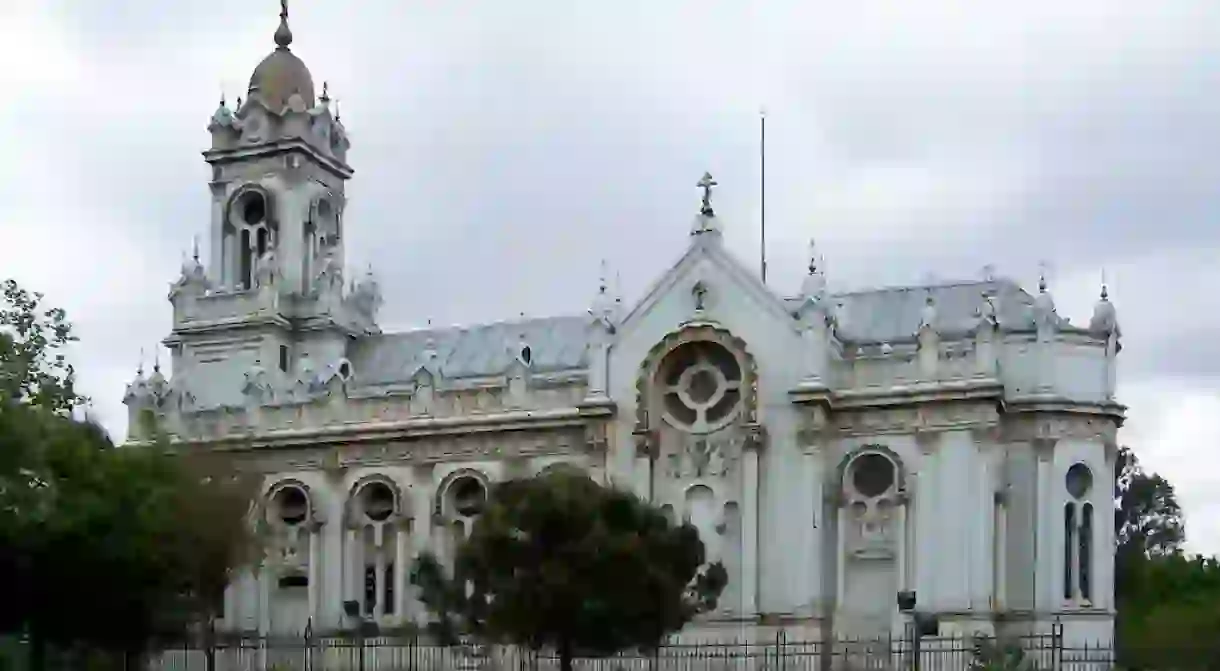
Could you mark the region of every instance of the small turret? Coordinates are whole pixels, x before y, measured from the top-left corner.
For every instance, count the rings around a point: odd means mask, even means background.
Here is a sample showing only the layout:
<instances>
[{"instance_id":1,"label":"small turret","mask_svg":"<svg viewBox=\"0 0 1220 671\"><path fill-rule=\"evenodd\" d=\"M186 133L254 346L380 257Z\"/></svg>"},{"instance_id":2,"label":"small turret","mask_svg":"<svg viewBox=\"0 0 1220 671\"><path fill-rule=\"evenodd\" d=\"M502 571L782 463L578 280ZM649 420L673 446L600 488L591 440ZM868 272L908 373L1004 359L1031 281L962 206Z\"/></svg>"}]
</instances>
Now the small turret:
<instances>
[{"instance_id":1,"label":"small turret","mask_svg":"<svg viewBox=\"0 0 1220 671\"><path fill-rule=\"evenodd\" d=\"M918 353L918 364L921 377L928 379L935 379L938 373L940 354L940 337L937 330L938 314L934 296L929 291L922 309L920 324L916 333Z\"/></svg>"}]
</instances>

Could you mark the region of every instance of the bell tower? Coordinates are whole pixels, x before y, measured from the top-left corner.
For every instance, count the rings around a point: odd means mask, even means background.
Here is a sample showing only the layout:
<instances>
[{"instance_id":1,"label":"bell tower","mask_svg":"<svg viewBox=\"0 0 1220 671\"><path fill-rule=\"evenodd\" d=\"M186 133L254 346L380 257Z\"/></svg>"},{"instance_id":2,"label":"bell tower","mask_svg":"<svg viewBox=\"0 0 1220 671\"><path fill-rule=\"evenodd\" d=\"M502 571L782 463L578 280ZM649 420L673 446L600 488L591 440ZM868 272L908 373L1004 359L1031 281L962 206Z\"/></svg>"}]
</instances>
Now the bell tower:
<instances>
[{"instance_id":1,"label":"bell tower","mask_svg":"<svg viewBox=\"0 0 1220 671\"><path fill-rule=\"evenodd\" d=\"M210 217L207 258L187 261L169 296L174 308L174 329L164 343L173 353L175 379L202 407L249 405L252 388L264 404L298 382L301 360L345 370L347 346L362 335L377 333L376 314L382 300L372 271L357 281L344 281L344 236L345 186L353 171L347 162L349 139L324 83L318 95L309 69L291 49L294 37L289 27L287 0L281 0L280 21L273 35L275 47L253 70L246 95L232 109L223 98L207 125L212 145L202 154L210 167ZM259 384L242 383L257 377Z\"/></svg>"},{"instance_id":2,"label":"bell tower","mask_svg":"<svg viewBox=\"0 0 1220 671\"><path fill-rule=\"evenodd\" d=\"M289 49L294 39L288 24L287 1L282 0L279 26L274 34L275 49L258 64L250 78L247 97L231 111L223 101L208 126L213 144L203 155L211 167L212 214L210 275L224 290L245 291L257 288L259 268L274 260L276 267L273 279L282 282L282 293L308 294L325 257L341 264L343 256L342 220L345 182L353 173L346 161L349 140L337 113L332 111L326 84L316 98L313 77L303 61Z\"/></svg>"}]
</instances>

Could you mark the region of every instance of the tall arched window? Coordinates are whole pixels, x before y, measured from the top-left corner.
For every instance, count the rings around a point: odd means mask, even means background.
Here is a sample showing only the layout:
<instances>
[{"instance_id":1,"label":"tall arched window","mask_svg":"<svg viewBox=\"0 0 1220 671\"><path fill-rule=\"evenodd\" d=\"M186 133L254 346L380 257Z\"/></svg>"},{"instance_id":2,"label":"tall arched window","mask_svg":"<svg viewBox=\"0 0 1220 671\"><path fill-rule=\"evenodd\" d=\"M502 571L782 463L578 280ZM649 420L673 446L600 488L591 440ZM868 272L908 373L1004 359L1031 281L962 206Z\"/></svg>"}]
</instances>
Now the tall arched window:
<instances>
[{"instance_id":1,"label":"tall arched window","mask_svg":"<svg viewBox=\"0 0 1220 671\"><path fill-rule=\"evenodd\" d=\"M1065 479L1065 486L1070 499L1064 506L1064 584L1063 589L1065 601L1088 603L1092 598L1092 578L1094 506L1088 499L1092 491L1093 474L1085 463L1075 463L1068 469Z\"/></svg>"}]
</instances>

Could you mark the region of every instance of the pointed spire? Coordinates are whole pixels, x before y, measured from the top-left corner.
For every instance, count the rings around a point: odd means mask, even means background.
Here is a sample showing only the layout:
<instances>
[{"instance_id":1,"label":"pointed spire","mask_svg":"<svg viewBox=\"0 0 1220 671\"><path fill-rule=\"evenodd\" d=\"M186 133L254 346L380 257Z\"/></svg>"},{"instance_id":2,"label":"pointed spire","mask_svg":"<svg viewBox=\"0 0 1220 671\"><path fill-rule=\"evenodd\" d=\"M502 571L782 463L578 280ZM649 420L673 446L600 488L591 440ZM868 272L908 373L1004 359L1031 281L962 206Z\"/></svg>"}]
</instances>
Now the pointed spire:
<instances>
[{"instance_id":1,"label":"pointed spire","mask_svg":"<svg viewBox=\"0 0 1220 671\"><path fill-rule=\"evenodd\" d=\"M341 118L339 101L338 97L334 99L335 109L335 122L341 122Z\"/></svg>"},{"instance_id":2,"label":"pointed spire","mask_svg":"<svg viewBox=\"0 0 1220 671\"><path fill-rule=\"evenodd\" d=\"M324 81L321 95L319 99L324 105L329 104L330 100L328 88L328 82Z\"/></svg>"},{"instance_id":3,"label":"pointed spire","mask_svg":"<svg viewBox=\"0 0 1220 671\"><path fill-rule=\"evenodd\" d=\"M199 240L198 235L194 235L192 243L192 257L194 261L198 264L200 261L200 253Z\"/></svg>"},{"instance_id":4,"label":"pointed spire","mask_svg":"<svg viewBox=\"0 0 1220 671\"><path fill-rule=\"evenodd\" d=\"M1108 301L1108 289L1104 267L1101 272L1101 282L1100 301Z\"/></svg>"},{"instance_id":5,"label":"pointed spire","mask_svg":"<svg viewBox=\"0 0 1220 671\"><path fill-rule=\"evenodd\" d=\"M141 346L140 351L138 364L137 371L137 379L144 378L144 368L145 350Z\"/></svg>"},{"instance_id":6,"label":"pointed spire","mask_svg":"<svg viewBox=\"0 0 1220 671\"><path fill-rule=\"evenodd\" d=\"M227 106L227 102L225 93L222 88L219 104L219 108L224 108Z\"/></svg>"},{"instance_id":7,"label":"pointed spire","mask_svg":"<svg viewBox=\"0 0 1220 671\"><path fill-rule=\"evenodd\" d=\"M281 9L280 16L280 23L274 34L274 40L278 48L287 50L294 38L288 25L288 0L280 0Z\"/></svg>"},{"instance_id":8,"label":"pointed spire","mask_svg":"<svg viewBox=\"0 0 1220 671\"><path fill-rule=\"evenodd\" d=\"M1039 293L1046 293L1047 289L1047 264L1044 260L1039 263L1039 284L1038 282Z\"/></svg>"}]
</instances>

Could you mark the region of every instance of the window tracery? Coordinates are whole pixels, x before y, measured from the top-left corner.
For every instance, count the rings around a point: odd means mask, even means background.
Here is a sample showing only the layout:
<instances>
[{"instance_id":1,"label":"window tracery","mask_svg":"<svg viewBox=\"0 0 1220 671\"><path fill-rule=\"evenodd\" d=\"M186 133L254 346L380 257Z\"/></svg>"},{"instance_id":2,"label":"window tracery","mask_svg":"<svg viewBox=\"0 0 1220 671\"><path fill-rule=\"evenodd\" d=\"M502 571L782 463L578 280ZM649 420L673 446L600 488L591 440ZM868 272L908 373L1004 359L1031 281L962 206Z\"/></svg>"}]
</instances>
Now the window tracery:
<instances>
[{"instance_id":1,"label":"window tracery","mask_svg":"<svg viewBox=\"0 0 1220 671\"><path fill-rule=\"evenodd\" d=\"M1064 506L1063 581L1063 596L1066 601L1077 601L1087 605L1092 601L1092 581L1093 533L1095 509L1089 498L1093 490L1094 478L1092 471L1085 463L1077 462L1068 469L1065 475L1065 487L1069 500Z\"/></svg>"},{"instance_id":2,"label":"window tracery","mask_svg":"<svg viewBox=\"0 0 1220 671\"><path fill-rule=\"evenodd\" d=\"M713 432L727 425L739 414L742 398L742 368L735 355L719 343L705 340L697 340L680 345L669 353L661 363L657 379L662 395L664 418L672 425L689 433L704 434Z\"/></svg>"}]
</instances>

